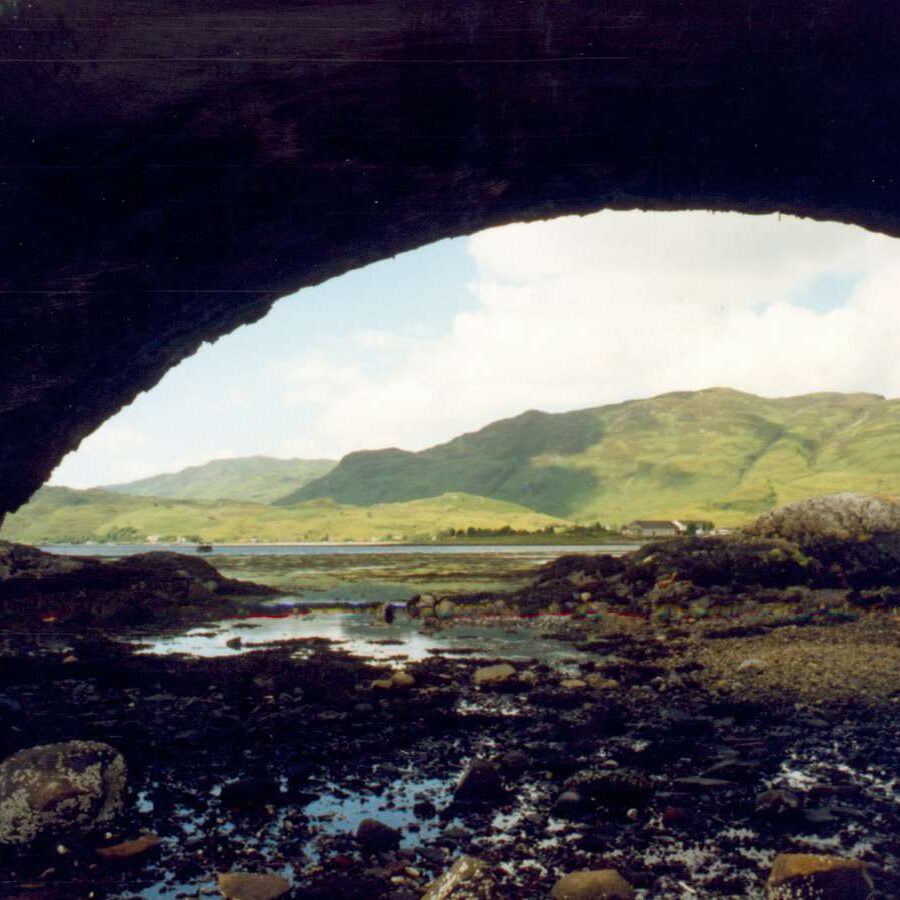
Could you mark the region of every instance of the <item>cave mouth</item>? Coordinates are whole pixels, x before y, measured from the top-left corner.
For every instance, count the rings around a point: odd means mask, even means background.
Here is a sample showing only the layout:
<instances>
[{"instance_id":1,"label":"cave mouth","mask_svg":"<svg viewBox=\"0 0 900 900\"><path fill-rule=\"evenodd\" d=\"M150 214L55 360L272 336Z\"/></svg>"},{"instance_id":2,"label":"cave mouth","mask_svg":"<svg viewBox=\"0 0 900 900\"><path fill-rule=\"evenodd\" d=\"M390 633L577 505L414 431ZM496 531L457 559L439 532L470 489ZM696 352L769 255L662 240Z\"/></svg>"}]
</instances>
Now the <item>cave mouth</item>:
<instances>
[{"instance_id":1,"label":"cave mouth","mask_svg":"<svg viewBox=\"0 0 900 900\"><path fill-rule=\"evenodd\" d=\"M766 396L785 396L826 391L900 393L892 373L872 361L891 357L876 320L900 258L893 239L850 226L778 216L676 212L608 212L507 226L432 245L351 272L277 302L265 318L202 348L85 441L56 471L49 483L82 488L120 484L221 459L261 455L282 458L337 459L352 451L390 447L420 450L531 409L562 413L677 391L724 387Z\"/></svg>"}]
</instances>

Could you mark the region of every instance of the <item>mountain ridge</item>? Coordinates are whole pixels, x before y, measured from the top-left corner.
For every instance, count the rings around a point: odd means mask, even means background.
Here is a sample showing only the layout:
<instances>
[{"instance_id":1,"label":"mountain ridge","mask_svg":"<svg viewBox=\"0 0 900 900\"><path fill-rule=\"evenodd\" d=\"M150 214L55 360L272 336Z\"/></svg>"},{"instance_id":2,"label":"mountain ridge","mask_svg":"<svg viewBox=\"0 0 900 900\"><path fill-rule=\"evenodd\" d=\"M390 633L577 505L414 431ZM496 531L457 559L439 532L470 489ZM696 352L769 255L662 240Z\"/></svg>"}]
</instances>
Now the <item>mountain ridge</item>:
<instances>
[{"instance_id":1,"label":"mountain ridge","mask_svg":"<svg viewBox=\"0 0 900 900\"><path fill-rule=\"evenodd\" d=\"M458 491L510 501L560 518L621 524L631 518L661 516L711 518L725 524L736 524L784 502L836 490L900 492L900 466L889 451L900 439L900 402L872 393L819 392L771 399L729 388L715 387L697 391L674 391L652 397L561 413L527 411L418 452L395 449L358 451L347 455L328 473L275 501L281 507L322 496L357 505L394 502Z\"/></svg>"},{"instance_id":2,"label":"mountain ridge","mask_svg":"<svg viewBox=\"0 0 900 900\"><path fill-rule=\"evenodd\" d=\"M168 497L178 499L222 499L268 503L279 498L283 494L325 474L338 463L334 459L284 459L263 455L214 460L168 473L163 473L134 481L101 486L104 491L133 496Z\"/></svg>"}]
</instances>

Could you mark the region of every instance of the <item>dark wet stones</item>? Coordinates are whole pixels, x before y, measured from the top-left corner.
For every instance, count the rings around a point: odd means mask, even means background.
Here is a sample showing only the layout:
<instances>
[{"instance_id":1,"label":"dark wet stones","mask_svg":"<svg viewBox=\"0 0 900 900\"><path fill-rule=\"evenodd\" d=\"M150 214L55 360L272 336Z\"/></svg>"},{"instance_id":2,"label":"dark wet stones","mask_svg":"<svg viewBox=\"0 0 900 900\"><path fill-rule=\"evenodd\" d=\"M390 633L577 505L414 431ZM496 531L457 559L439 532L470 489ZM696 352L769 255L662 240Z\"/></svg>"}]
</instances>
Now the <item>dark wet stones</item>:
<instances>
[{"instance_id":1,"label":"dark wet stones","mask_svg":"<svg viewBox=\"0 0 900 900\"><path fill-rule=\"evenodd\" d=\"M512 750L503 754L500 759L500 767L505 774L515 776L520 775L527 771L533 765L531 757L526 753L520 750Z\"/></svg>"},{"instance_id":2,"label":"dark wet stones","mask_svg":"<svg viewBox=\"0 0 900 900\"><path fill-rule=\"evenodd\" d=\"M716 778L710 778L699 776L687 776L675 780L673 784L675 790L691 793L696 793L700 794L717 792L734 788L735 784L729 780Z\"/></svg>"},{"instance_id":3,"label":"dark wet stones","mask_svg":"<svg viewBox=\"0 0 900 900\"><path fill-rule=\"evenodd\" d=\"M701 773L703 778L719 779L746 784L751 783L759 777L759 765L754 762L734 758L725 760L715 764Z\"/></svg>"},{"instance_id":4,"label":"dark wet stones","mask_svg":"<svg viewBox=\"0 0 900 900\"><path fill-rule=\"evenodd\" d=\"M280 802L282 796L278 784L273 779L261 777L248 777L222 786L220 797L223 805L228 808L237 810L260 808Z\"/></svg>"},{"instance_id":5,"label":"dark wet stones","mask_svg":"<svg viewBox=\"0 0 900 900\"><path fill-rule=\"evenodd\" d=\"M802 805L800 797L796 794L790 791L782 789L771 789L757 795L754 802L754 812L759 818L774 820L790 818L798 813Z\"/></svg>"},{"instance_id":6,"label":"dark wet stones","mask_svg":"<svg viewBox=\"0 0 900 900\"><path fill-rule=\"evenodd\" d=\"M384 852L395 849L399 846L401 838L399 831L375 819L368 818L360 822L355 835L356 841L364 852L371 853Z\"/></svg>"},{"instance_id":7,"label":"dark wet stones","mask_svg":"<svg viewBox=\"0 0 900 900\"><path fill-rule=\"evenodd\" d=\"M87 834L112 821L121 809L127 774L125 760L117 750L107 744L88 741L71 741L63 743L44 745L20 751L0 764L0 844L27 844L39 838Z\"/></svg>"},{"instance_id":8,"label":"dark wet stones","mask_svg":"<svg viewBox=\"0 0 900 900\"><path fill-rule=\"evenodd\" d=\"M505 792L499 768L492 762L482 759L474 759L470 763L460 780L455 791L455 799L460 802L471 803L483 803L495 801L502 798Z\"/></svg>"},{"instance_id":9,"label":"dark wet stones","mask_svg":"<svg viewBox=\"0 0 900 900\"><path fill-rule=\"evenodd\" d=\"M97 854L106 861L112 863L120 863L129 862L137 858L145 856L159 847L161 840L157 835L148 833L141 835L137 838L97 849Z\"/></svg>"},{"instance_id":10,"label":"dark wet stones","mask_svg":"<svg viewBox=\"0 0 900 900\"><path fill-rule=\"evenodd\" d=\"M562 792L557 798L551 809L551 815L558 818L574 819L583 815L590 809L590 805L582 794L575 790L570 789Z\"/></svg>"},{"instance_id":11,"label":"dark wet stones","mask_svg":"<svg viewBox=\"0 0 900 900\"><path fill-rule=\"evenodd\" d=\"M781 854L775 858L768 881L768 900L866 900L873 889L873 883L868 873L866 865L860 860L809 854Z\"/></svg>"},{"instance_id":12,"label":"dark wet stones","mask_svg":"<svg viewBox=\"0 0 900 900\"><path fill-rule=\"evenodd\" d=\"M604 771L587 770L577 773L567 780L564 785L564 793L571 792L581 797L585 803L591 807L601 807L613 812L622 813L632 808L640 808L647 803L652 793L652 786L648 778L636 771L624 769L613 769Z\"/></svg>"},{"instance_id":13,"label":"dark wet stones","mask_svg":"<svg viewBox=\"0 0 900 900\"><path fill-rule=\"evenodd\" d=\"M572 872L557 881L551 892L551 900L632 900L635 896L634 889L615 869Z\"/></svg>"}]
</instances>

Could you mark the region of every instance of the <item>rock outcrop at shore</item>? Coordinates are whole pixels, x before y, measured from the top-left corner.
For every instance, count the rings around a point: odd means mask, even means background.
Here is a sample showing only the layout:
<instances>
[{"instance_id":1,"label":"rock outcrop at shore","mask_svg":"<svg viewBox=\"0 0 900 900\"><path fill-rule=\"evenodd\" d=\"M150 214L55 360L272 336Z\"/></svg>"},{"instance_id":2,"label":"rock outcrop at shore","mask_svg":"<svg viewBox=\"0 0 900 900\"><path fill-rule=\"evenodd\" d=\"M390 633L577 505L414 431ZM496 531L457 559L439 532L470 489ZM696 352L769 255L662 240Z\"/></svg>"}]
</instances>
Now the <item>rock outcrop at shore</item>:
<instances>
[{"instance_id":1,"label":"rock outcrop at shore","mask_svg":"<svg viewBox=\"0 0 900 900\"><path fill-rule=\"evenodd\" d=\"M641 615L677 610L703 615L744 602L787 605L801 612L837 606L869 608L900 606L900 507L890 501L847 494L800 502L766 515L740 535L677 538L651 542L621 557L572 555L560 557L541 568L532 583L514 594L511 599L522 613L574 612L600 602Z\"/></svg>"},{"instance_id":2,"label":"rock outcrop at shore","mask_svg":"<svg viewBox=\"0 0 900 900\"><path fill-rule=\"evenodd\" d=\"M141 624L169 618L190 618L192 614L212 609L235 597L266 597L279 593L274 588L223 577L206 561L192 556L159 551L110 560L54 555L26 545L0 542L0 617L11 616L30 622L106 622L119 625Z\"/></svg>"},{"instance_id":3,"label":"rock outcrop at shore","mask_svg":"<svg viewBox=\"0 0 900 900\"><path fill-rule=\"evenodd\" d=\"M745 534L767 538L780 538L803 545L826 538L845 540L862 540L877 534L900 532L900 505L890 499L847 492L805 499L782 506L763 515L744 530Z\"/></svg>"}]
</instances>

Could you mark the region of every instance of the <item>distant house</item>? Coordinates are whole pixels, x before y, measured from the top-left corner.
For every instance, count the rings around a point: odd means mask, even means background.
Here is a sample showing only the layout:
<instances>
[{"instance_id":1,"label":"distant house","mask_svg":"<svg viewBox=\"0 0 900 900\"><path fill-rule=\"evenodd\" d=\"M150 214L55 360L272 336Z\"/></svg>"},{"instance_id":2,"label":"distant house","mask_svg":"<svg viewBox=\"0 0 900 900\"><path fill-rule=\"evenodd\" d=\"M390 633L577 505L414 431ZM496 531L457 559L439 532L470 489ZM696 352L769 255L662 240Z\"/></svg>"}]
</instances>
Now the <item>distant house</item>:
<instances>
[{"instance_id":1,"label":"distant house","mask_svg":"<svg viewBox=\"0 0 900 900\"><path fill-rule=\"evenodd\" d=\"M681 524L674 521L654 520L635 520L624 527L623 533L630 536L641 537L665 537L674 536L683 533L684 528Z\"/></svg>"}]
</instances>

